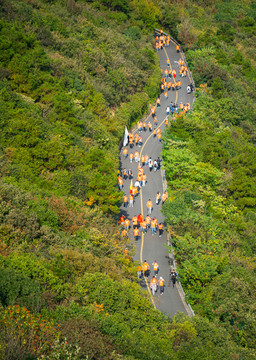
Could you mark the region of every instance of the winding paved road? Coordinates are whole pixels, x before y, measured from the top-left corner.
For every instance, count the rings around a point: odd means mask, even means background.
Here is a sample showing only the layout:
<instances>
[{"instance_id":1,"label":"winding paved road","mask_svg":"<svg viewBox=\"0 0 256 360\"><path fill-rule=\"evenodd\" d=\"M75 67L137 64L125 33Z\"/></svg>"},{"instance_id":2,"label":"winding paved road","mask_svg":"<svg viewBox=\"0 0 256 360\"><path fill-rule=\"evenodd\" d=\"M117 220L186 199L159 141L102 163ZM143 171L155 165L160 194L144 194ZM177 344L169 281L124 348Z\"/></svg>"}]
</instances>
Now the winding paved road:
<instances>
[{"instance_id":1,"label":"winding paved road","mask_svg":"<svg viewBox=\"0 0 256 360\"><path fill-rule=\"evenodd\" d=\"M168 285L170 264L167 250L164 244L167 244L167 233L165 229L161 238L158 233L152 236L150 228L145 235L141 234L139 239L136 243L136 254L133 259L141 264L145 259L150 264L151 274L148 279L144 278L141 282L141 286L147 289L150 294L153 306L163 312L172 316L179 312L191 314L178 284L174 287ZM163 133L165 126L164 121L166 117L166 108L171 101L177 104L189 102L192 106L193 98L193 93L188 95L186 89L191 82L190 72L187 77L181 78L179 75L179 66L178 61L184 54L176 52L176 44L171 41L170 47L166 47L158 52L160 61L160 65L163 71L168 68L166 60L170 58L170 67L177 71L176 80L180 80L182 84L180 90L173 91L169 90L167 101L164 97L164 93L160 95L161 106L156 109L156 114L158 121L158 125ZM151 199L153 203L153 207L152 216L157 218L158 224L164 221L164 217L161 213L161 203L156 206L155 199L158 191L162 194L166 187L163 178L163 174L160 170L150 172L148 167L144 167L144 171L147 176L147 181L146 186L141 188L140 194L135 198L134 207L125 208L121 206L121 212L131 220L134 215L142 214L144 219L147 214L146 202ZM157 137L153 137L152 132L146 131L142 131L143 143L141 147L135 145L132 149L127 145L128 153L138 150L141 156L146 154L154 160L161 156L162 143L158 141ZM165 279L165 290L163 296L160 296L159 290L153 298L149 288L149 282L153 272L153 268L152 264L155 259L159 265L159 273L157 279L161 276ZM124 160L121 149L120 160L121 170L126 169L132 169L134 178L133 183L134 185L138 172L138 164L134 161L130 163L129 157ZM130 180L126 179L124 183L123 191L129 196ZM134 243L133 230L132 225L129 233L129 237ZM150 114L146 119L146 123L150 120L153 124L152 116ZM137 126L133 132L138 132Z\"/></svg>"}]
</instances>

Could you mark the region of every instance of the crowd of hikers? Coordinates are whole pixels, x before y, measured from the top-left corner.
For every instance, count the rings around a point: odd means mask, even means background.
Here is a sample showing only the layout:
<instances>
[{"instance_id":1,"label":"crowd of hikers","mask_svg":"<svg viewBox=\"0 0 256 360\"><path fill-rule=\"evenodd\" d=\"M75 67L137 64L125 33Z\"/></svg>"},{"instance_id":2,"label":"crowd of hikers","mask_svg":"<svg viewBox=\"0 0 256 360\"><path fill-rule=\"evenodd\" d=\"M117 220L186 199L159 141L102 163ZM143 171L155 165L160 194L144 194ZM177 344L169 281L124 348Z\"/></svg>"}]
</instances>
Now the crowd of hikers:
<instances>
[{"instance_id":1,"label":"crowd of hikers","mask_svg":"<svg viewBox=\"0 0 256 360\"><path fill-rule=\"evenodd\" d=\"M124 182L129 181L129 193L123 194L123 208L128 210L121 214L119 221L122 228L121 235L125 237L133 235L135 243L148 233L160 237L164 234L164 222L159 222L154 213L154 208L162 205L169 198L166 190L162 193L155 188L156 193L144 203L148 214L144 216L140 213L129 218L127 214L132 211L127 208L133 208L142 188L150 181L151 177L150 173L154 173L160 170L162 165L162 161L160 157L155 158L143 152L143 140L146 134L152 139L152 150L154 146L154 137L160 143L162 139L162 132L158 123L157 115L157 111L161 106L161 99L164 98L166 106L166 117L164 121L165 126L169 126L169 121L176 121L177 117L185 113L190 110L190 102L177 104L172 101L168 102L170 92L180 90L182 86L182 78L187 77L188 68L183 59L176 60L178 70L172 69L171 63L169 58L166 59L166 68L161 70L161 81L159 91L159 96L156 100L155 104L151 106L151 117L144 121L138 121L137 126L134 130L128 133L126 146L122 150L124 164L129 165L119 171L118 178L118 186L122 192L124 188ZM158 279L159 266L156 260L152 263L152 272L146 259L143 264L138 264L137 271L138 275L138 279L146 279L152 274L149 284L153 296L159 288L160 295L164 294L165 281L161 275ZM171 39L169 35L165 35L160 29L160 33L155 35L155 47L157 51L162 51L165 47L169 47ZM174 288L177 278L177 274L174 268L170 268L168 286L172 285ZM181 53L180 46L176 44L176 52ZM192 84L189 84L190 92L193 90ZM124 252L128 256L128 249L126 248ZM134 171L134 164L136 167Z\"/></svg>"}]
</instances>

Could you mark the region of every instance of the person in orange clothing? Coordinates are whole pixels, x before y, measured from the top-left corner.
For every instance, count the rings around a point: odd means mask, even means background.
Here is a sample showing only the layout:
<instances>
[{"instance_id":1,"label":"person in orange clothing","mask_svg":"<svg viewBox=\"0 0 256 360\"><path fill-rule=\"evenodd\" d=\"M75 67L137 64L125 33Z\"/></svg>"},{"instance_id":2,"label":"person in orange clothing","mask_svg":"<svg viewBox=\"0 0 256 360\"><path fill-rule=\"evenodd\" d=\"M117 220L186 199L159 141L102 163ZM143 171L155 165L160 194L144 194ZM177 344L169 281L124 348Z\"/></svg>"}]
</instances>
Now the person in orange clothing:
<instances>
[{"instance_id":1,"label":"person in orange clothing","mask_svg":"<svg viewBox=\"0 0 256 360\"><path fill-rule=\"evenodd\" d=\"M153 208L153 204L150 198L147 202L146 206L147 206L148 213L151 214Z\"/></svg>"},{"instance_id":2,"label":"person in orange clothing","mask_svg":"<svg viewBox=\"0 0 256 360\"><path fill-rule=\"evenodd\" d=\"M145 121L143 123L143 127L144 133L147 129L147 125Z\"/></svg>"},{"instance_id":3,"label":"person in orange clothing","mask_svg":"<svg viewBox=\"0 0 256 360\"><path fill-rule=\"evenodd\" d=\"M155 218L151 220L151 225L152 237L156 232L156 219Z\"/></svg>"},{"instance_id":4,"label":"person in orange clothing","mask_svg":"<svg viewBox=\"0 0 256 360\"><path fill-rule=\"evenodd\" d=\"M153 133L153 137L156 137L157 132L156 128L154 128Z\"/></svg>"},{"instance_id":5,"label":"person in orange clothing","mask_svg":"<svg viewBox=\"0 0 256 360\"><path fill-rule=\"evenodd\" d=\"M164 81L164 89L167 89L167 81Z\"/></svg>"},{"instance_id":6,"label":"person in orange clothing","mask_svg":"<svg viewBox=\"0 0 256 360\"><path fill-rule=\"evenodd\" d=\"M129 135L129 143L131 149L133 146L134 136L131 132Z\"/></svg>"},{"instance_id":7,"label":"person in orange clothing","mask_svg":"<svg viewBox=\"0 0 256 360\"><path fill-rule=\"evenodd\" d=\"M138 143L139 147L143 146L142 145L143 140L142 136L139 136Z\"/></svg>"},{"instance_id":8,"label":"person in orange clothing","mask_svg":"<svg viewBox=\"0 0 256 360\"><path fill-rule=\"evenodd\" d=\"M128 156L128 152L127 148L123 148L123 156L125 160Z\"/></svg>"},{"instance_id":9,"label":"person in orange clothing","mask_svg":"<svg viewBox=\"0 0 256 360\"><path fill-rule=\"evenodd\" d=\"M140 133L142 130L142 122L140 121L137 122L138 130Z\"/></svg>"},{"instance_id":10,"label":"person in orange clothing","mask_svg":"<svg viewBox=\"0 0 256 360\"><path fill-rule=\"evenodd\" d=\"M150 228L151 220L150 216L148 214L145 219L147 228L147 230Z\"/></svg>"},{"instance_id":11,"label":"person in orange clothing","mask_svg":"<svg viewBox=\"0 0 256 360\"><path fill-rule=\"evenodd\" d=\"M137 228L136 227L133 231L134 236L134 240L137 241L138 241L139 237L139 229Z\"/></svg>"},{"instance_id":12,"label":"person in orange clothing","mask_svg":"<svg viewBox=\"0 0 256 360\"><path fill-rule=\"evenodd\" d=\"M137 266L137 273L138 279L141 279L142 275L142 267L139 263Z\"/></svg>"},{"instance_id":13,"label":"person in orange clothing","mask_svg":"<svg viewBox=\"0 0 256 360\"><path fill-rule=\"evenodd\" d=\"M181 81L177 81L176 84L176 89L180 89L181 87Z\"/></svg>"},{"instance_id":14,"label":"person in orange clothing","mask_svg":"<svg viewBox=\"0 0 256 360\"><path fill-rule=\"evenodd\" d=\"M145 234L147 230L146 223L145 219L144 221L143 219L140 223L140 228L143 234Z\"/></svg>"},{"instance_id":15,"label":"person in orange clothing","mask_svg":"<svg viewBox=\"0 0 256 360\"><path fill-rule=\"evenodd\" d=\"M176 45L176 52L179 53L180 51L180 46L178 45Z\"/></svg>"},{"instance_id":16,"label":"person in orange clothing","mask_svg":"<svg viewBox=\"0 0 256 360\"><path fill-rule=\"evenodd\" d=\"M129 196L125 195L123 197L123 203L124 207L127 207L128 205L128 197Z\"/></svg>"},{"instance_id":17,"label":"person in orange clothing","mask_svg":"<svg viewBox=\"0 0 256 360\"><path fill-rule=\"evenodd\" d=\"M145 166L145 157L143 154L141 157L141 165L144 166Z\"/></svg>"},{"instance_id":18,"label":"person in orange clothing","mask_svg":"<svg viewBox=\"0 0 256 360\"><path fill-rule=\"evenodd\" d=\"M168 76L168 69L165 69L164 74L166 79Z\"/></svg>"},{"instance_id":19,"label":"person in orange clothing","mask_svg":"<svg viewBox=\"0 0 256 360\"><path fill-rule=\"evenodd\" d=\"M154 275L157 276L159 271L159 265L156 260L152 263L153 267Z\"/></svg>"},{"instance_id":20,"label":"person in orange clothing","mask_svg":"<svg viewBox=\"0 0 256 360\"><path fill-rule=\"evenodd\" d=\"M156 102L158 108L161 104L160 103L160 98L158 98L157 97Z\"/></svg>"},{"instance_id":21,"label":"person in orange clothing","mask_svg":"<svg viewBox=\"0 0 256 360\"><path fill-rule=\"evenodd\" d=\"M163 82L160 86L160 89L162 93L164 90L164 85Z\"/></svg>"},{"instance_id":22,"label":"person in orange clothing","mask_svg":"<svg viewBox=\"0 0 256 360\"><path fill-rule=\"evenodd\" d=\"M123 184L123 180L121 176L120 177L119 175L118 180L119 189L122 190Z\"/></svg>"},{"instance_id":23,"label":"person in orange clothing","mask_svg":"<svg viewBox=\"0 0 256 360\"><path fill-rule=\"evenodd\" d=\"M163 233L163 227L164 229L163 223L159 223L158 227L159 233L159 237L161 237Z\"/></svg>"},{"instance_id":24,"label":"person in orange clothing","mask_svg":"<svg viewBox=\"0 0 256 360\"><path fill-rule=\"evenodd\" d=\"M152 130L152 124L149 120L148 125L148 126L150 133Z\"/></svg>"},{"instance_id":25,"label":"person in orange clothing","mask_svg":"<svg viewBox=\"0 0 256 360\"><path fill-rule=\"evenodd\" d=\"M167 200L168 196L167 191L165 190L162 195L162 203L163 205L166 200Z\"/></svg>"},{"instance_id":26,"label":"person in orange clothing","mask_svg":"<svg viewBox=\"0 0 256 360\"><path fill-rule=\"evenodd\" d=\"M168 92L166 91L165 90L164 94L166 101L168 98Z\"/></svg>"},{"instance_id":27,"label":"person in orange clothing","mask_svg":"<svg viewBox=\"0 0 256 360\"><path fill-rule=\"evenodd\" d=\"M134 157L133 153L130 153L129 155L130 163L132 163Z\"/></svg>"},{"instance_id":28,"label":"person in orange clothing","mask_svg":"<svg viewBox=\"0 0 256 360\"><path fill-rule=\"evenodd\" d=\"M174 92L175 88L175 83L172 83L171 86L171 87Z\"/></svg>"},{"instance_id":29,"label":"person in orange clothing","mask_svg":"<svg viewBox=\"0 0 256 360\"><path fill-rule=\"evenodd\" d=\"M160 295L163 295L164 291L164 283L165 281L161 276L158 282L159 287L160 291Z\"/></svg>"},{"instance_id":30,"label":"person in orange clothing","mask_svg":"<svg viewBox=\"0 0 256 360\"><path fill-rule=\"evenodd\" d=\"M136 146L138 145L139 134L138 136L137 132L134 137L134 141Z\"/></svg>"},{"instance_id":31,"label":"person in orange clothing","mask_svg":"<svg viewBox=\"0 0 256 360\"><path fill-rule=\"evenodd\" d=\"M135 198L138 194L138 187L137 186L133 186L132 189L132 194L134 197Z\"/></svg>"},{"instance_id":32,"label":"person in orange clothing","mask_svg":"<svg viewBox=\"0 0 256 360\"><path fill-rule=\"evenodd\" d=\"M142 265L143 273L145 277L148 277L150 273L150 267L147 261L145 259L144 262Z\"/></svg>"},{"instance_id":33,"label":"person in orange clothing","mask_svg":"<svg viewBox=\"0 0 256 360\"><path fill-rule=\"evenodd\" d=\"M139 152L137 151L135 151L134 156L135 162L139 162L139 158L140 160L139 156Z\"/></svg>"},{"instance_id":34,"label":"person in orange clothing","mask_svg":"<svg viewBox=\"0 0 256 360\"><path fill-rule=\"evenodd\" d=\"M127 171L125 168L123 171L123 178L126 180L128 176Z\"/></svg>"},{"instance_id":35,"label":"person in orange clothing","mask_svg":"<svg viewBox=\"0 0 256 360\"><path fill-rule=\"evenodd\" d=\"M162 138L161 132L158 132L157 134L158 142L161 142L161 136Z\"/></svg>"},{"instance_id":36,"label":"person in orange clothing","mask_svg":"<svg viewBox=\"0 0 256 360\"><path fill-rule=\"evenodd\" d=\"M168 57L166 61L167 61L167 66L170 66L170 59Z\"/></svg>"},{"instance_id":37,"label":"person in orange clothing","mask_svg":"<svg viewBox=\"0 0 256 360\"><path fill-rule=\"evenodd\" d=\"M134 215L132 219L133 225L134 230L136 228L138 228L138 220L136 215Z\"/></svg>"},{"instance_id":38,"label":"person in orange clothing","mask_svg":"<svg viewBox=\"0 0 256 360\"><path fill-rule=\"evenodd\" d=\"M130 221L127 217L124 221L124 226L127 231L129 231L130 223Z\"/></svg>"},{"instance_id":39,"label":"person in orange clothing","mask_svg":"<svg viewBox=\"0 0 256 360\"><path fill-rule=\"evenodd\" d=\"M138 168L138 173L139 175L143 175L144 171L142 167L142 166L139 165ZM144 160L145 162L145 159Z\"/></svg>"},{"instance_id":40,"label":"person in orange clothing","mask_svg":"<svg viewBox=\"0 0 256 360\"><path fill-rule=\"evenodd\" d=\"M146 182L147 176L148 175L144 174L142 176L142 186L145 186Z\"/></svg>"},{"instance_id":41,"label":"person in orange clothing","mask_svg":"<svg viewBox=\"0 0 256 360\"><path fill-rule=\"evenodd\" d=\"M157 285L158 283L156 278L154 277L156 276L153 276L150 281L150 288L153 296L154 296L157 290Z\"/></svg>"},{"instance_id":42,"label":"person in orange clothing","mask_svg":"<svg viewBox=\"0 0 256 360\"><path fill-rule=\"evenodd\" d=\"M156 109L155 106L152 106L151 111L152 117L156 116L155 115L155 113Z\"/></svg>"},{"instance_id":43,"label":"person in orange clothing","mask_svg":"<svg viewBox=\"0 0 256 360\"><path fill-rule=\"evenodd\" d=\"M169 122L168 118L166 118L165 121L165 126L168 126Z\"/></svg>"},{"instance_id":44,"label":"person in orange clothing","mask_svg":"<svg viewBox=\"0 0 256 360\"><path fill-rule=\"evenodd\" d=\"M156 203L158 206L161 200L161 196L160 192L157 192L156 197Z\"/></svg>"},{"instance_id":45,"label":"person in orange clothing","mask_svg":"<svg viewBox=\"0 0 256 360\"><path fill-rule=\"evenodd\" d=\"M154 125L157 125L157 116L155 116L154 119Z\"/></svg>"},{"instance_id":46,"label":"person in orange clothing","mask_svg":"<svg viewBox=\"0 0 256 360\"><path fill-rule=\"evenodd\" d=\"M119 218L119 222L123 227L124 225L125 216L123 215L122 214Z\"/></svg>"},{"instance_id":47,"label":"person in orange clothing","mask_svg":"<svg viewBox=\"0 0 256 360\"><path fill-rule=\"evenodd\" d=\"M140 213L137 217L137 219L140 226L141 221L143 221L143 218L141 214Z\"/></svg>"}]
</instances>

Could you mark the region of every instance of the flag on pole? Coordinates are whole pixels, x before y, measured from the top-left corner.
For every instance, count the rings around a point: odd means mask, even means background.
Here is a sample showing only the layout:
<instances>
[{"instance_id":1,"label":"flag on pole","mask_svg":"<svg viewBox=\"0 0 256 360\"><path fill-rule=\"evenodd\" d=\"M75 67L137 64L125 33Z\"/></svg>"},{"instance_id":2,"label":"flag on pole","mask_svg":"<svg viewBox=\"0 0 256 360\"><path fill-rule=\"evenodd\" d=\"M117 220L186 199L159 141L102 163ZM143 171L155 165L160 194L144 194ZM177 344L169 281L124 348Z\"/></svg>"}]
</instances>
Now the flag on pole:
<instances>
[{"instance_id":1,"label":"flag on pole","mask_svg":"<svg viewBox=\"0 0 256 360\"><path fill-rule=\"evenodd\" d=\"M129 133L127 128L125 125L125 130L123 142L123 146L126 146L128 143L128 137Z\"/></svg>"},{"instance_id":2,"label":"flag on pole","mask_svg":"<svg viewBox=\"0 0 256 360\"><path fill-rule=\"evenodd\" d=\"M133 184L132 179L130 185L130 190L134 189L133 188Z\"/></svg>"}]
</instances>

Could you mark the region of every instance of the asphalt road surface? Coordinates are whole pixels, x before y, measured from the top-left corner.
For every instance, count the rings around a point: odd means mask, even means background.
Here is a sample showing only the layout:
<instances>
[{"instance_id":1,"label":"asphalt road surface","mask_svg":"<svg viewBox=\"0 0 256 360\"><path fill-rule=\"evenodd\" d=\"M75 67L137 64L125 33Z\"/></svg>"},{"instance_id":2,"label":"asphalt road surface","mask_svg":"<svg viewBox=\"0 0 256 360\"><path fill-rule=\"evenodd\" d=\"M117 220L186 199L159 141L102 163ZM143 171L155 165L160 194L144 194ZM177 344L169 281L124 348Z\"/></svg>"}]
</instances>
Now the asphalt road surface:
<instances>
[{"instance_id":1,"label":"asphalt road surface","mask_svg":"<svg viewBox=\"0 0 256 360\"><path fill-rule=\"evenodd\" d=\"M142 264L145 259L150 264L151 275L147 278L143 278L140 282L141 286L147 290L150 294L153 306L163 312L172 316L178 312L189 313L189 310L186 304L178 284L174 287L168 286L170 266L170 260L167 249L164 245L168 242L166 228L161 238L158 232L152 236L150 228L144 236L140 231L140 238L136 243L136 253L134 260ZM170 41L170 47L166 47L158 52L159 56L161 69L169 69L166 59L170 58L170 68L176 70L176 81L181 81L181 89L168 91L168 97L167 101L162 93L160 97L161 106L156 109L157 125L163 132L166 127L164 123L166 116L166 107L170 105L171 101L179 105L181 101L185 105L188 101L192 106L193 98L193 93L187 94L186 88L191 82L191 75L189 74L183 78L179 76L179 66L178 61L184 54L177 53L175 44ZM156 206L156 195L158 191L162 194L166 187L163 175L163 169L150 172L148 167L144 167L144 171L147 176L147 182L145 186L141 188L139 195L136 196L133 207L121 207L121 212L131 220L134 215L142 214L143 218L147 217L147 210L146 203L150 198L153 203L153 209L151 217L156 217L159 223L164 221L164 217L161 213L161 209L162 203ZM147 155L154 160L161 156L162 143L158 141L157 137L153 137L152 132L146 131L142 131L141 135L143 139L143 143L141 147L134 145L132 149L127 144L128 154L128 159L123 159L122 150L120 154L121 162L121 170L126 169L131 169L133 173L133 185L137 177L139 164L134 161L130 163L129 156L130 152L138 151L142 155ZM153 297L150 291L149 285L150 279L153 274L153 268L152 263L156 260L159 265L159 271L157 278L163 277L165 281L164 295L160 296L159 289ZM123 190L125 194L129 195L130 186L131 180L124 180ZM134 242L132 222L129 232L129 238ZM146 123L150 120L154 127L154 123L151 114L146 117ZM133 133L138 133L138 128L134 127ZM174 82L173 78L167 78ZM171 116L169 122L171 121Z\"/></svg>"}]
</instances>

